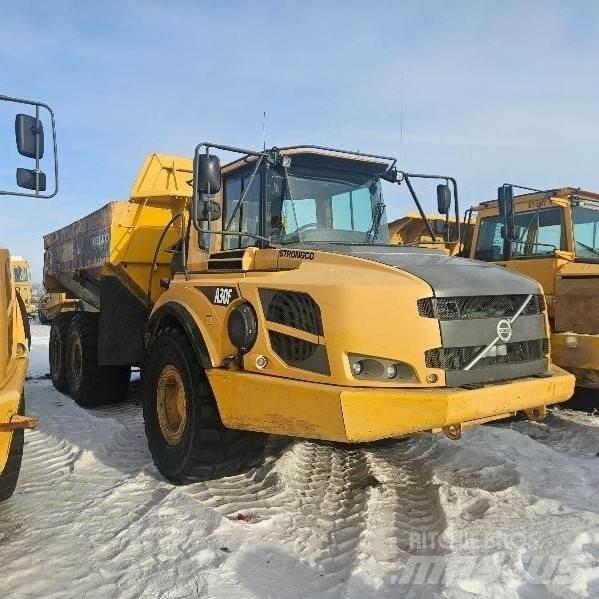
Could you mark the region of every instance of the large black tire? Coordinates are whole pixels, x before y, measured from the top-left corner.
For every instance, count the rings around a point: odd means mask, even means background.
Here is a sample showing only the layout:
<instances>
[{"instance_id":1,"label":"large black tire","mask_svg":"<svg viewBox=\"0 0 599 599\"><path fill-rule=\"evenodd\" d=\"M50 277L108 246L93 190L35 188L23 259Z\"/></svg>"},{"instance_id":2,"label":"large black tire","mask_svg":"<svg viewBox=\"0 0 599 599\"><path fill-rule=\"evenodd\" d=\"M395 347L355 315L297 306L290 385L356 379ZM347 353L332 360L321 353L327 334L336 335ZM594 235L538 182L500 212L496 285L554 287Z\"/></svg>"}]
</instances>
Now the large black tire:
<instances>
[{"instance_id":1,"label":"large black tire","mask_svg":"<svg viewBox=\"0 0 599 599\"><path fill-rule=\"evenodd\" d=\"M98 314L82 312L73 315L70 321L67 336L67 377L69 393L76 403L84 407L92 407L119 402L125 398L128 390L130 378L130 366L98 366Z\"/></svg>"},{"instance_id":2,"label":"large black tire","mask_svg":"<svg viewBox=\"0 0 599 599\"><path fill-rule=\"evenodd\" d=\"M16 293L17 301L20 309L26 340L27 338L28 346L29 348L31 345L31 329L29 320L29 316L23 299L19 292Z\"/></svg>"},{"instance_id":3,"label":"large black tire","mask_svg":"<svg viewBox=\"0 0 599 599\"><path fill-rule=\"evenodd\" d=\"M38 309L38 317L40 324L45 325L51 324L52 322L52 320L47 318L43 316L43 312L42 311Z\"/></svg>"},{"instance_id":4,"label":"large black tire","mask_svg":"<svg viewBox=\"0 0 599 599\"><path fill-rule=\"evenodd\" d=\"M186 484L236 474L248 467L259 463L263 452L266 435L259 433L227 429L222 423L211 388L186 335L177 327L166 327L160 330L149 351L142 376L143 409L146 435L153 459L159 471L174 484ZM184 406L172 419L173 425L171 430L165 420L169 420L168 411L162 410L163 422L161 426L158 405L163 392L159 388L166 388L171 372L183 384L179 387L184 391ZM179 435L173 433L174 429L182 421ZM171 437L169 443L165 435Z\"/></svg>"},{"instance_id":5,"label":"large black tire","mask_svg":"<svg viewBox=\"0 0 599 599\"><path fill-rule=\"evenodd\" d=\"M53 320L50 331L49 350L49 355L50 373L53 385L60 393L68 393L67 366L67 339L69 327L73 314L67 313L60 314Z\"/></svg>"},{"instance_id":6,"label":"large black tire","mask_svg":"<svg viewBox=\"0 0 599 599\"><path fill-rule=\"evenodd\" d=\"M12 436L7 461L0 475L0 502L6 500L12 496L16 487L21 467L24 441L24 430L20 429L12 432ZM24 401L22 394L18 412L20 414L24 414Z\"/></svg>"}]
</instances>

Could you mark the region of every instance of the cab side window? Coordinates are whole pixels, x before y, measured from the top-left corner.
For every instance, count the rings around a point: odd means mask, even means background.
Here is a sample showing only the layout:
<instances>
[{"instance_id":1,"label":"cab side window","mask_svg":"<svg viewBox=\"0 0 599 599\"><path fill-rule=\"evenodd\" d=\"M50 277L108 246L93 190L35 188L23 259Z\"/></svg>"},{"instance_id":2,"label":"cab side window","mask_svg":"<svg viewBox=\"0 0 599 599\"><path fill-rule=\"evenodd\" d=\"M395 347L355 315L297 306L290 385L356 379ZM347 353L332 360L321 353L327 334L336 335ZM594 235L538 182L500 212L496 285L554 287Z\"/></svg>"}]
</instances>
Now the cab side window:
<instances>
[{"instance_id":1,"label":"cab side window","mask_svg":"<svg viewBox=\"0 0 599 599\"><path fill-rule=\"evenodd\" d=\"M225 184L225 190L223 224L223 229L227 225L242 195L246 192L243 205L238 209L234 219L229 228L230 231L243 231L260 235L260 216L261 174L257 173L252 181L250 174L242 178L228 179ZM237 249L255 245L255 239L249 236L242 236L224 235L223 240L223 249Z\"/></svg>"}]
</instances>

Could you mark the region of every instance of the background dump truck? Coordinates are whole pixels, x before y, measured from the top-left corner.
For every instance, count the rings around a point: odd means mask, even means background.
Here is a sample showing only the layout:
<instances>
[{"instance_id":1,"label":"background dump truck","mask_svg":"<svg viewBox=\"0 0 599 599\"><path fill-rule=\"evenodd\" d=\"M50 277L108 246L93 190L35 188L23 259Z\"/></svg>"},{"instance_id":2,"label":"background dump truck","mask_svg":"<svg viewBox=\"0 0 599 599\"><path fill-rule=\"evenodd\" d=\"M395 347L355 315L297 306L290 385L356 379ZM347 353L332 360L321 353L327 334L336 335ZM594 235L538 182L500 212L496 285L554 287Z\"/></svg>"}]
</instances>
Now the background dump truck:
<instances>
[{"instance_id":1,"label":"background dump truck","mask_svg":"<svg viewBox=\"0 0 599 599\"><path fill-rule=\"evenodd\" d=\"M23 391L28 361L30 338L26 299L31 297L31 287L28 263L21 258L11 258L8 250L0 247L0 501L8 499L14 492L20 471L24 439L24 428L35 428L37 419L24 416L24 396ZM17 148L20 155L35 160L34 169L18 168L16 172L17 187L28 191L0 189L0 196L21 196L45 198L55 195L58 189L55 130L53 112L44 104L0 95L0 106L7 105L34 112L34 115L20 113L16 115L15 126ZM46 193L46 175L40 168L44 152L44 141L43 122L40 116L40 111L47 111L52 126L54 145L55 184L53 193ZM2 210L14 210L14 206L5 203Z\"/></svg>"},{"instance_id":2,"label":"background dump truck","mask_svg":"<svg viewBox=\"0 0 599 599\"><path fill-rule=\"evenodd\" d=\"M50 346L51 375L55 385L86 407L124 398L131 365L142 365L145 428L150 450L161 473L177 484L236 472L260 455L265 433L356 443L439 429L458 439L464 426L505 417L522 410L533 419L543 418L546 405L567 399L573 392L574 377L550 364L545 303L539 283L486 263L451 257L441 250L389 245L382 183L406 182L412 193L414 176L397 170L395 159L311 146L253 151L206 143L198 145L193 159L154 154L148 156L132 188L129 201L113 202L67 227L45 236L44 285L49 292L67 292L89 304L94 310L59 315L52 324ZM457 185L450 177L439 177L438 202L442 214L449 212L453 194L457 215ZM238 153L242 157L222 167L212 149ZM433 242L437 236L427 223Z\"/></svg>"},{"instance_id":3,"label":"background dump truck","mask_svg":"<svg viewBox=\"0 0 599 599\"><path fill-rule=\"evenodd\" d=\"M424 218L417 212L410 212L404 216L388 223L389 237L389 243L393 245L416 245L422 247L432 247L445 250L449 255L457 255L461 249L461 237L470 238L473 222L460 222L461 236L457 236L456 231L455 218L444 217L443 215L428 215ZM426 226L427 220L433 230L438 234L440 239L434 242L430 236ZM449 238L448 243L443 239L447 234Z\"/></svg>"},{"instance_id":4,"label":"background dump truck","mask_svg":"<svg viewBox=\"0 0 599 599\"><path fill-rule=\"evenodd\" d=\"M11 266L13 270L13 279L15 283L17 293L18 293L23 301L26 311L28 315L33 315L35 311L36 307L33 302L32 295L32 288L31 271L29 262L20 256L11 256Z\"/></svg>"},{"instance_id":5,"label":"background dump truck","mask_svg":"<svg viewBox=\"0 0 599 599\"><path fill-rule=\"evenodd\" d=\"M553 357L555 363L576 375L578 386L599 388L599 194L570 187L545 191L531 190L523 195L513 196L512 186L501 187L501 203L497 200L483 203L473 209L476 215L476 223L470 255L479 260L495 262L536 279L543 287L547 297ZM507 211L499 207L507 205Z\"/></svg>"},{"instance_id":6,"label":"background dump truck","mask_svg":"<svg viewBox=\"0 0 599 599\"><path fill-rule=\"evenodd\" d=\"M38 317L41 324L50 324L59 313L66 312L73 312L82 309L82 302L77 299L69 298L66 293L44 293L39 300L37 306Z\"/></svg>"}]
</instances>

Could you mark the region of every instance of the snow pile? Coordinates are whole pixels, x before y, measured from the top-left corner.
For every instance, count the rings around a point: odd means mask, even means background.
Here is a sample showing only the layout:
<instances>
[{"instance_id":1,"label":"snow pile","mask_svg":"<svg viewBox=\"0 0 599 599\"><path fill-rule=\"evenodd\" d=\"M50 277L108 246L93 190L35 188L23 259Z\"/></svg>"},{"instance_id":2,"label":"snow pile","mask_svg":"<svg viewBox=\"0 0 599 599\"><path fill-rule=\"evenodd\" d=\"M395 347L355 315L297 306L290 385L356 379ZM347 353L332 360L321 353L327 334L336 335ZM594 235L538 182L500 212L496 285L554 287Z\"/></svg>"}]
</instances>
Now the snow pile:
<instances>
[{"instance_id":1,"label":"snow pile","mask_svg":"<svg viewBox=\"0 0 599 599\"><path fill-rule=\"evenodd\" d=\"M599 417L566 411L553 411L543 424L516 422L470 429L459 443L429 434L408 440L345 448L329 444L273 438L263 465L239 476L182 487L172 487L156 472L147 449L137 391L121 406L85 411L54 390L43 376L47 371L48 327L35 326L30 378L26 391L29 412L41 417L41 429L27 434L22 476L14 498L0 507L0 563L2 597L247 597L472 597L599 597Z\"/></svg>"}]
</instances>

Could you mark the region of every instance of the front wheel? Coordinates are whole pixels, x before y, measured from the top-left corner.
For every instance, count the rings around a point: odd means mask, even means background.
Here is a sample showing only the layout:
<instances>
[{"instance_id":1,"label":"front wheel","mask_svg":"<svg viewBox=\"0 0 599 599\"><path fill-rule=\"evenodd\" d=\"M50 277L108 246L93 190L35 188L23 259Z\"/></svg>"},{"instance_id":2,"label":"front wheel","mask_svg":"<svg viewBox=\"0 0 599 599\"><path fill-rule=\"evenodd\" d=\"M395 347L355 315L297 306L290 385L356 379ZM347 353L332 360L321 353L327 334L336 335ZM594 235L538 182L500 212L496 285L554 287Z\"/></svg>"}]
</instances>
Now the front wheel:
<instances>
[{"instance_id":1,"label":"front wheel","mask_svg":"<svg viewBox=\"0 0 599 599\"><path fill-rule=\"evenodd\" d=\"M222 423L209 383L185 334L179 328L165 327L158 334L150 349L143 373L143 406L146 434L151 453L158 470L174 484L184 484L236 474L259 461L263 451L266 435L259 433L227 429Z\"/></svg>"}]
</instances>

